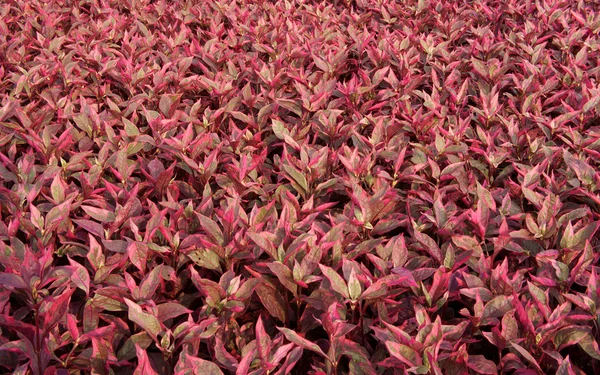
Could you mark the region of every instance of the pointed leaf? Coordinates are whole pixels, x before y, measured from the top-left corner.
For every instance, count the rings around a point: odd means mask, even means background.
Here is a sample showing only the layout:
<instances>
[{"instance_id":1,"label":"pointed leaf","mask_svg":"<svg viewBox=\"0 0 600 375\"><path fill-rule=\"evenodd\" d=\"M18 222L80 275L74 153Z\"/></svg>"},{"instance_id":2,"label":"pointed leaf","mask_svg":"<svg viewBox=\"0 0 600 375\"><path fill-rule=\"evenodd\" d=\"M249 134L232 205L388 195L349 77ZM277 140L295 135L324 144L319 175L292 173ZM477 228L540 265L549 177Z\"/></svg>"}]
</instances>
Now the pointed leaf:
<instances>
[{"instance_id":1,"label":"pointed leaf","mask_svg":"<svg viewBox=\"0 0 600 375\"><path fill-rule=\"evenodd\" d=\"M149 333L152 337L156 338L161 331L161 326L159 320L154 316L148 313L143 312L142 308L134 302L124 297L124 300L128 307L128 319L138 325Z\"/></svg>"},{"instance_id":2,"label":"pointed leaf","mask_svg":"<svg viewBox=\"0 0 600 375\"><path fill-rule=\"evenodd\" d=\"M487 359L482 355L469 355L467 364L469 368L476 372L476 373L490 375L497 375L498 373L496 366L493 362Z\"/></svg>"},{"instance_id":3,"label":"pointed leaf","mask_svg":"<svg viewBox=\"0 0 600 375\"><path fill-rule=\"evenodd\" d=\"M157 305L158 314L157 317L159 321L163 321L174 318L181 315L186 314L192 313L193 311L189 309L177 302L169 302Z\"/></svg>"},{"instance_id":4,"label":"pointed leaf","mask_svg":"<svg viewBox=\"0 0 600 375\"><path fill-rule=\"evenodd\" d=\"M482 318L491 318L495 317L496 318L501 317L513 308L512 305L512 297L508 297L504 295L501 295L496 297L489 302L485 304L483 313Z\"/></svg>"},{"instance_id":5,"label":"pointed leaf","mask_svg":"<svg viewBox=\"0 0 600 375\"><path fill-rule=\"evenodd\" d=\"M328 358L327 356L321 349L318 345L302 337L292 330L287 328L277 327L277 329L283 333L287 340L300 346L304 348L312 351L326 358Z\"/></svg>"},{"instance_id":6,"label":"pointed leaf","mask_svg":"<svg viewBox=\"0 0 600 375\"><path fill-rule=\"evenodd\" d=\"M85 291L86 295L89 295L90 285L90 276L88 270L79 263L74 261L69 257L68 259L70 264L73 269L73 273L71 275L71 279L76 286L84 291Z\"/></svg>"},{"instance_id":7,"label":"pointed leaf","mask_svg":"<svg viewBox=\"0 0 600 375\"><path fill-rule=\"evenodd\" d=\"M269 284L265 282L261 282L260 284L256 285L255 290L261 301L263 305L272 316L278 319L283 322L286 322L286 304L284 299L276 288Z\"/></svg>"},{"instance_id":8,"label":"pointed leaf","mask_svg":"<svg viewBox=\"0 0 600 375\"><path fill-rule=\"evenodd\" d=\"M343 296L347 299L351 298L349 294L348 288L344 280L336 271L329 267L320 264L319 266L322 272L329 281L332 287L335 291Z\"/></svg>"},{"instance_id":9,"label":"pointed leaf","mask_svg":"<svg viewBox=\"0 0 600 375\"><path fill-rule=\"evenodd\" d=\"M159 375L154 369L151 364L145 349L143 349L139 346L135 344L136 355L138 364L133 374L134 375Z\"/></svg>"}]
</instances>

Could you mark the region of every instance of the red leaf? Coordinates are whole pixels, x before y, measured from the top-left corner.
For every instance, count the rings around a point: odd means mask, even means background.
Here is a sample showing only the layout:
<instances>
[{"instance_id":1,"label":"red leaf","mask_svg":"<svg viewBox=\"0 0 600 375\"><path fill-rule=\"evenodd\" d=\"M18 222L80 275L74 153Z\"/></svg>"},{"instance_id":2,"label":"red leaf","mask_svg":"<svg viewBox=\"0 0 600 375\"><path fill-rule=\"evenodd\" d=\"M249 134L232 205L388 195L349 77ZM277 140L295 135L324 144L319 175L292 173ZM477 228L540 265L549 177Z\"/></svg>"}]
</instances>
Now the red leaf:
<instances>
[{"instance_id":1,"label":"red leaf","mask_svg":"<svg viewBox=\"0 0 600 375\"><path fill-rule=\"evenodd\" d=\"M1 273L0 274L0 285L4 287L7 287L21 289L29 289L29 287L25 282L21 276L11 273L7 273L3 272Z\"/></svg>"},{"instance_id":2,"label":"red leaf","mask_svg":"<svg viewBox=\"0 0 600 375\"><path fill-rule=\"evenodd\" d=\"M138 268L142 273L145 273L148 256L148 250L147 246L143 243L135 241L137 242L131 242L127 248L127 252L130 260L132 264Z\"/></svg>"},{"instance_id":3,"label":"red leaf","mask_svg":"<svg viewBox=\"0 0 600 375\"><path fill-rule=\"evenodd\" d=\"M89 295L90 287L90 277L87 269L77 262L73 261L70 257L68 259L73 271L71 275L71 279L76 286L86 292L86 295Z\"/></svg>"},{"instance_id":4,"label":"red leaf","mask_svg":"<svg viewBox=\"0 0 600 375\"><path fill-rule=\"evenodd\" d=\"M44 330L47 332L51 330L61 319L65 319L70 302L71 297L75 289L68 288L56 297L50 296L44 299L40 308L40 314L42 314L44 321Z\"/></svg>"},{"instance_id":5,"label":"red leaf","mask_svg":"<svg viewBox=\"0 0 600 375\"><path fill-rule=\"evenodd\" d=\"M321 349L318 345L302 337L294 331L290 329L278 327L276 328L283 333L287 340L304 348L312 351L326 358L328 358L327 356Z\"/></svg>"},{"instance_id":6,"label":"red leaf","mask_svg":"<svg viewBox=\"0 0 600 375\"><path fill-rule=\"evenodd\" d=\"M157 305L158 314L157 316L158 320L163 321L163 322L169 319L171 319L184 314L188 314L194 312L177 302L167 302L162 304Z\"/></svg>"},{"instance_id":7,"label":"red leaf","mask_svg":"<svg viewBox=\"0 0 600 375\"><path fill-rule=\"evenodd\" d=\"M469 355L467 365L471 369L477 373L482 374L493 375L497 375L498 373L496 366L493 362L487 359L482 355Z\"/></svg>"},{"instance_id":8,"label":"red leaf","mask_svg":"<svg viewBox=\"0 0 600 375\"><path fill-rule=\"evenodd\" d=\"M271 350L271 338L267 334L264 328L262 316L259 316L255 326L255 331L258 355L261 360L264 366L269 363L268 355Z\"/></svg>"},{"instance_id":9,"label":"red leaf","mask_svg":"<svg viewBox=\"0 0 600 375\"><path fill-rule=\"evenodd\" d=\"M419 232L415 227L414 233L414 237L423 247L439 264L443 264L443 255L440 249L435 241L431 237L426 234Z\"/></svg>"},{"instance_id":10,"label":"red leaf","mask_svg":"<svg viewBox=\"0 0 600 375\"><path fill-rule=\"evenodd\" d=\"M261 301L263 305L272 316L278 319L283 322L286 322L286 309L287 311L286 303L284 299L276 288L266 282L262 282L255 286L255 290Z\"/></svg>"},{"instance_id":11,"label":"red leaf","mask_svg":"<svg viewBox=\"0 0 600 375\"><path fill-rule=\"evenodd\" d=\"M333 290L340 294L345 298L348 299L350 298L347 285L343 278L334 270L332 268L319 264L319 266L322 272L329 281Z\"/></svg>"},{"instance_id":12,"label":"red leaf","mask_svg":"<svg viewBox=\"0 0 600 375\"><path fill-rule=\"evenodd\" d=\"M137 360L138 364L133 374L134 375L158 375L151 364L145 349L140 348L137 344L135 345Z\"/></svg>"}]
</instances>

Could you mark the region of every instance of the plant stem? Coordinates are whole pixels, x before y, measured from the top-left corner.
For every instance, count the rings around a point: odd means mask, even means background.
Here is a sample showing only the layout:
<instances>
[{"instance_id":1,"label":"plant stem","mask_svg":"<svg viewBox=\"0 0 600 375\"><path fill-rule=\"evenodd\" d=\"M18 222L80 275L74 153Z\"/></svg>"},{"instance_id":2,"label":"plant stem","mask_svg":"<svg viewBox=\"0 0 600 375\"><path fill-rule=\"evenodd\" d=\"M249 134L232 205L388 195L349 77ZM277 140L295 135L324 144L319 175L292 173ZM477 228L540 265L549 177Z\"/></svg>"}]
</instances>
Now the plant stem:
<instances>
[{"instance_id":1,"label":"plant stem","mask_svg":"<svg viewBox=\"0 0 600 375\"><path fill-rule=\"evenodd\" d=\"M366 303L363 307L363 302L362 299L359 303L360 314L359 319L359 326L361 338L362 345L364 346L365 344L365 339L364 330L363 323L364 325L363 318L364 314L365 316L366 308L367 308Z\"/></svg>"},{"instance_id":2,"label":"plant stem","mask_svg":"<svg viewBox=\"0 0 600 375\"><path fill-rule=\"evenodd\" d=\"M297 327L297 331L300 332L301 332L301 328L300 309L300 301L297 295L296 300L296 311Z\"/></svg>"},{"instance_id":3,"label":"plant stem","mask_svg":"<svg viewBox=\"0 0 600 375\"><path fill-rule=\"evenodd\" d=\"M65 367L66 368L71 357L77 347L79 343L79 338L74 344L72 349L70 351L67 356L63 362L63 367Z\"/></svg>"},{"instance_id":4,"label":"plant stem","mask_svg":"<svg viewBox=\"0 0 600 375\"><path fill-rule=\"evenodd\" d=\"M35 310L35 319L36 333L34 343L34 348L38 364L37 369L38 367L38 375L43 375L44 372L42 368L41 352L42 340L40 330L40 320L39 307L39 303L36 303Z\"/></svg>"}]
</instances>

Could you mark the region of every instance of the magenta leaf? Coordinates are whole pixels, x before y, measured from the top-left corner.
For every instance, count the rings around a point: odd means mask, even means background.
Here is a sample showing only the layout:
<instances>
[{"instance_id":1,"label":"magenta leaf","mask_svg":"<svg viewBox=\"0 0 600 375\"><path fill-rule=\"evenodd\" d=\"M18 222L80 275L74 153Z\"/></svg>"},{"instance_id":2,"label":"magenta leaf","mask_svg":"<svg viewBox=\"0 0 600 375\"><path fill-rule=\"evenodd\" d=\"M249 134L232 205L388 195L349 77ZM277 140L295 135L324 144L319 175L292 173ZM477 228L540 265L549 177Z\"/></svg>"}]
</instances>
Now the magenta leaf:
<instances>
[{"instance_id":1,"label":"magenta leaf","mask_svg":"<svg viewBox=\"0 0 600 375\"><path fill-rule=\"evenodd\" d=\"M329 281L333 290L342 295L344 298L349 299L350 297L347 285L343 278L335 271L331 268L320 264L319 266L321 270L324 275Z\"/></svg>"},{"instance_id":2,"label":"magenta leaf","mask_svg":"<svg viewBox=\"0 0 600 375\"><path fill-rule=\"evenodd\" d=\"M191 313L192 311L177 302L168 302L161 304L157 305L158 312L157 317L158 320L164 322L165 320L172 319L181 315Z\"/></svg>"},{"instance_id":3,"label":"magenta leaf","mask_svg":"<svg viewBox=\"0 0 600 375\"><path fill-rule=\"evenodd\" d=\"M69 258L69 262L72 268L71 279L76 286L84 291L85 291L86 295L89 295L90 287L90 278L88 270L80 264L76 262Z\"/></svg>"},{"instance_id":4,"label":"magenta leaf","mask_svg":"<svg viewBox=\"0 0 600 375\"><path fill-rule=\"evenodd\" d=\"M0 9L0 373L43 375L135 373L192 375L383 374L600 374L599 322L600 92L598 85L598 6L594 1L375 1L371 0L301 1L194 1L188 6L176 1L79 1L66 10L62 1L20 0Z\"/></svg>"},{"instance_id":5,"label":"magenta leaf","mask_svg":"<svg viewBox=\"0 0 600 375\"><path fill-rule=\"evenodd\" d=\"M272 316L278 319L283 322L287 321L286 320L287 312L287 307L284 299L279 291L274 287L270 284L263 282L256 285L255 290L263 305Z\"/></svg>"},{"instance_id":6,"label":"magenta leaf","mask_svg":"<svg viewBox=\"0 0 600 375\"><path fill-rule=\"evenodd\" d=\"M135 345L136 355L138 364L133 374L136 375L143 375L147 374L151 375L158 374L154 369L150 362L147 354L145 350L141 348L137 345Z\"/></svg>"},{"instance_id":7,"label":"magenta leaf","mask_svg":"<svg viewBox=\"0 0 600 375\"><path fill-rule=\"evenodd\" d=\"M327 356L318 345L302 337L294 331L286 328L277 327L279 331L283 333L287 340L301 347L312 351L326 358Z\"/></svg>"},{"instance_id":8,"label":"magenta leaf","mask_svg":"<svg viewBox=\"0 0 600 375\"><path fill-rule=\"evenodd\" d=\"M496 375L498 373L495 363L487 359L482 355L469 355L468 361L467 363L468 367L477 373L480 374Z\"/></svg>"}]
</instances>

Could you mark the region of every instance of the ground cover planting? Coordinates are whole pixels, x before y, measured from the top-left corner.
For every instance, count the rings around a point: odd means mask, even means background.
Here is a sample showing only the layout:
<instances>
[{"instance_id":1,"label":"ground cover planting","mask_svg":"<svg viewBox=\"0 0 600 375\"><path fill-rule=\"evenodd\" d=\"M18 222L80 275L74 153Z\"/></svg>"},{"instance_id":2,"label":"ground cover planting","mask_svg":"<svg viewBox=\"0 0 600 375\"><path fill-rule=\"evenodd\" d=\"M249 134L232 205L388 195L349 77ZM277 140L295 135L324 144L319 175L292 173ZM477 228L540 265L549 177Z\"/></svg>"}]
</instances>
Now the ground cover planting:
<instances>
[{"instance_id":1,"label":"ground cover planting","mask_svg":"<svg viewBox=\"0 0 600 375\"><path fill-rule=\"evenodd\" d=\"M0 373L26 375L110 374L161 375L380 375L425 374L589 375L600 373L600 236L600 5L593 1L523 0L335 0L331 1L3 0L0 5Z\"/></svg>"}]
</instances>

